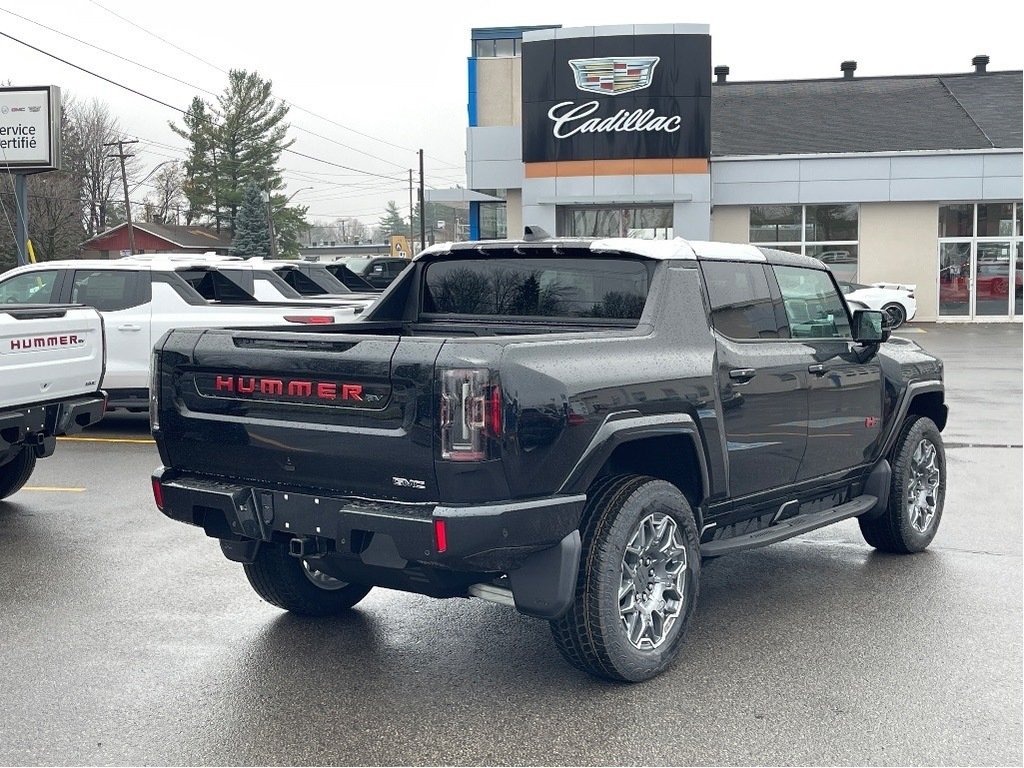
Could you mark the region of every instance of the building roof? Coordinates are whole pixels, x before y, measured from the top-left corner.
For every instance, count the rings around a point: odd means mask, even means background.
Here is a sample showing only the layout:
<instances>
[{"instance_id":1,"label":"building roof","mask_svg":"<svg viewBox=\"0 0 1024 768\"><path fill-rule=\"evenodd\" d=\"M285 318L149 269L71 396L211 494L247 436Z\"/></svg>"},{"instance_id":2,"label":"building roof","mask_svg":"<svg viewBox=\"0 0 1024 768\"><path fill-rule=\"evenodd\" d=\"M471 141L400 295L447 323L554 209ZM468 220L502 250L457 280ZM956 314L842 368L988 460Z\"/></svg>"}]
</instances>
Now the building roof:
<instances>
[{"instance_id":1,"label":"building roof","mask_svg":"<svg viewBox=\"0 0 1024 768\"><path fill-rule=\"evenodd\" d=\"M133 229L145 231L154 236L160 238L177 247L188 249L199 249L206 250L220 248L230 248L231 242L231 235L225 231L219 234L212 228L195 225L180 225L160 224L145 222L133 223ZM87 246L112 234L126 227L124 223L103 232L86 241L82 245Z\"/></svg>"},{"instance_id":2,"label":"building roof","mask_svg":"<svg viewBox=\"0 0 1024 768\"><path fill-rule=\"evenodd\" d=\"M961 150L1022 147L1022 71L787 81L731 82L714 85L712 92L712 156L804 154L928 150Z\"/></svg>"}]
</instances>

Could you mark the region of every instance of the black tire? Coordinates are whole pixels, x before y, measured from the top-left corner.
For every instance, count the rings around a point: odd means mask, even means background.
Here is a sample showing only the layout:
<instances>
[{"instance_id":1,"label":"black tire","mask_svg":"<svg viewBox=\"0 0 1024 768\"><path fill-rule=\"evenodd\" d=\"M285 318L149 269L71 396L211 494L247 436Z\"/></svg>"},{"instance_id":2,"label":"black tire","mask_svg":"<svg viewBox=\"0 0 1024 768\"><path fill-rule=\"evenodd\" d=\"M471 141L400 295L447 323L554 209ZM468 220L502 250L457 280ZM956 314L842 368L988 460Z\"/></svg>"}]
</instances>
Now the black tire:
<instances>
[{"instance_id":1,"label":"black tire","mask_svg":"<svg viewBox=\"0 0 1024 768\"><path fill-rule=\"evenodd\" d=\"M900 328L906 322L907 316L906 309L900 304L895 301L884 306L882 310L888 318L889 324L889 328L893 330Z\"/></svg>"},{"instance_id":2,"label":"black tire","mask_svg":"<svg viewBox=\"0 0 1024 768\"><path fill-rule=\"evenodd\" d=\"M12 459L0 466L0 501L20 490L27 482L34 470L37 458L33 448L23 446L19 453L15 455Z\"/></svg>"},{"instance_id":3,"label":"black tire","mask_svg":"<svg viewBox=\"0 0 1024 768\"><path fill-rule=\"evenodd\" d=\"M880 551L903 554L919 552L927 548L935 536L941 520L945 496L946 466L942 437L934 422L927 417L913 416L904 423L892 454L892 476L887 511L880 517L873 519L858 518L861 531L867 543ZM931 473L920 473L920 460L928 456L926 445L930 445L934 455L934 464L938 474L936 487L929 493L930 482L922 483L920 476ZM912 488L922 506L911 503ZM927 512L929 499L933 500L934 506L929 516Z\"/></svg>"},{"instance_id":4,"label":"black tire","mask_svg":"<svg viewBox=\"0 0 1024 768\"><path fill-rule=\"evenodd\" d=\"M637 682L649 679L664 671L677 657L698 598L701 562L698 531L690 505L680 490L670 483L646 476L626 475L600 480L589 492L582 532L582 552L574 602L565 616L550 623L557 648L569 663L595 676L616 681ZM623 606L619 596L627 567L626 550L646 523L664 526L685 560L681 566L676 555L677 577L665 573L663 584L643 586L654 596L650 604L667 607L666 595L675 606L676 615L664 618L658 643L638 635L640 644L631 640L623 610L633 609L632 617L641 615L635 598L638 587L628 583L625 588L633 591L632 605ZM634 571L633 580L643 580L648 576ZM667 584L675 578L681 590ZM654 632L657 626L640 624ZM641 554L631 549L630 557Z\"/></svg>"},{"instance_id":5,"label":"black tire","mask_svg":"<svg viewBox=\"0 0 1024 768\"><path fill-rule=\"evenodd\" d=\"M243 566L250 584L259 596L269 603L285 610L302 615L323 617L339 614L353 607L369 593L371 587L334 580L312 569L307 569L302 559L291 556L283 546L263 542L260 547L254 562ZM317 578L328 587L320 586L315 582Z\"/></svg>"}]
</instances>

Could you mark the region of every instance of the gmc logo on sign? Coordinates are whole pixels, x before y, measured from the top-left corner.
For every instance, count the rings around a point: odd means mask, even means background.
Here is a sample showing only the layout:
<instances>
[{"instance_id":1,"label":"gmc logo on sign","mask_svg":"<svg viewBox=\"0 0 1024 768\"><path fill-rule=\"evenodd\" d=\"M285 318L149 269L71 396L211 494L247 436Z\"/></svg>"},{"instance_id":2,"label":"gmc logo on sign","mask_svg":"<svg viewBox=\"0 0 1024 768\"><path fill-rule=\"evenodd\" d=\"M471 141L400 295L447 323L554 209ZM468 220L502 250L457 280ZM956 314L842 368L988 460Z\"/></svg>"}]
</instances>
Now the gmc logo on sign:
<instances>
[{"instance_id":1,"label":"gmc logo on sign","mask_svg":"<svg viewBox=\"0 0 1024 768\"><path fill-rule=\"evenodd\" d=\"M10 351L22 351L38 349L70 347L85 345L85 339L77 335L68 335L37 337L30 337L10 340Z\"/></svg>"},{"instance_id":2,"label":"gmc logo on sign","mask_svg":"<svg viewBox=\"0 0 1024 768\"><path fill-rule=\"evenodd\" d=\"M363 385L321 381L269 378L253 376L216 375L214 381L214 391L242 395L284 396L327 401L363 401Z\"/></svg>"}]
</instances>

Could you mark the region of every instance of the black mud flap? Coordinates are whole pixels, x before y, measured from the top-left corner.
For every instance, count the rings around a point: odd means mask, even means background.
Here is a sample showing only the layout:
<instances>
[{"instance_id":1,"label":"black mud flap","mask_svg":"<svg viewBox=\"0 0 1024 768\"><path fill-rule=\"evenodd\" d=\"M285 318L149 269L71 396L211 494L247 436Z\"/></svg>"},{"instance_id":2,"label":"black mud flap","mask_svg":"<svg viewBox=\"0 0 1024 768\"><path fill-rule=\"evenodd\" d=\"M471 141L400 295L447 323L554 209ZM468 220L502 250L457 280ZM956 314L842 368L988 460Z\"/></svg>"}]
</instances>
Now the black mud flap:
<instances>
[{"instance_id":1,"label":"black mud flap","mask_svg":"<svg viewBox=\"0 0 1024 768\"><path fill-rule=\"evenodd\" d=\"M254 563L261 541L248 539L239 541L235 540L221 539L220 544L222 551L226 558L232 561L247 564Z\"/></svg>"},{"instance_id":2,"label":"black mud flap","mask_svg":"<svg viewBox=\"0 0 1024 768\"><path fill-rule=\"evenodd\" d=\"M571 606L574 596L581 551L581 540L579 530L574 530L554 547L537 552L526 558L520 567L508 574L516 609L523 614L549 620L560 618Z\"/></svg>"},{"instance_id":3,"label":"black mud flap","mask_svg":"<svg viewBox=\"0 0 1024 768\"><path fill-rule=\"evenodd\" d=\"M891 467L887 459L882 459L871 471L864 483L864 493L876 497L877 501L873 508L859 517L866 519L877 519L886 513L888 506L892 474Z\"/></svg>"}]
</instances>

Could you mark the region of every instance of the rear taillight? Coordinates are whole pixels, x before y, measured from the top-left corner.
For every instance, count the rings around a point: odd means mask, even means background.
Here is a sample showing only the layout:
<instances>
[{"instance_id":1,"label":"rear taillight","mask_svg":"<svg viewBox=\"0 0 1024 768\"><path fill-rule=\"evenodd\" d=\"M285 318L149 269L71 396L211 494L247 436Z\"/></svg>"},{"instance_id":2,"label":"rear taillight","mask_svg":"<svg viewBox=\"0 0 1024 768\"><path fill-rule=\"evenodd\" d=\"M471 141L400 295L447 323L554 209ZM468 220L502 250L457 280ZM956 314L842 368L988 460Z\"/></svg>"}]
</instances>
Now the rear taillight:
<instances>
[{"instance_id":1,"label":"rear taillight","mask_svg":"<svg viewBox=\"0 0 1024 768\"><path fill-rule=\"evenodd\" d=\"M455 369L442 371L440 379L440 422L442 459L458 461L479 461L488 458L488 440L501 437L503 422L503 404L501 390L496 378L489 369Z\"/></svg>"},{"instance_id":2,"label":"rear taillight","mask_svg":"<svg viewBox=\"0 0 1024 768\"><path fill-rule=\"evenodd\" d=\"M298 316L292 315L294 316L284 316L285 320L292 323L307 324L330 324L334 322L333 316L327 315L320 315Z\"/></svg>"},{"instance_id":3,"label":"rear taillight","mask_svg":"<svg viewBox=\"0 0 1024 768\"><path fill-rule=\"evenodd\" d=\"M443 519L435 519L433 523L434 527L435 543L436 551L439 553L444 553L447 549L447 540L446 521Z\"/></svg>"},{"instance_id":4,"label":"rear taillight","mask_svg":"<svg viewBox=\"0 0 1024 768\"><path fill-rule=\"evenodd\" d=\"M153 476L152 481L152 488L155 502L158 509L162 511L164 508L164 501L161 483L159 478Z\"/></svg>"}]
</instances>

